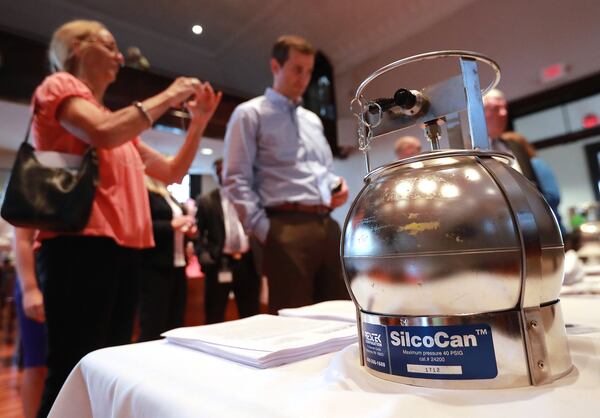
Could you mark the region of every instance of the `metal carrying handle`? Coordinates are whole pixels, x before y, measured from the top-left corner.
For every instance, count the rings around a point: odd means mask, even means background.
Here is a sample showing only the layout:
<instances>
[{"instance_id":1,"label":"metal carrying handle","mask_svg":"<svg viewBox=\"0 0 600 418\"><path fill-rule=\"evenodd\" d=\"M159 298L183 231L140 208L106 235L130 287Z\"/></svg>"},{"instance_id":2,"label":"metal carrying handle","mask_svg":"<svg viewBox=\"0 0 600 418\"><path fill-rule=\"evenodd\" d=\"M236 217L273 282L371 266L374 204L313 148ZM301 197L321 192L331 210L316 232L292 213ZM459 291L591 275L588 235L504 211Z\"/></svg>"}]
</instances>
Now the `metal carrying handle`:
<instances>
[{"instance_id":1,"label":"metal carrying handle","mask_svg":"<svg viewBox=\"0 0 600 418\"><path fill-rule=\"evenodd\" d=\"M369 155L368 150L373 139L373 128L377 127L381 122L383 112L380 105L376 102L365 102L363 93L367 86L376 78L394 69L411 63L440 58L455 57L462 59L472 60L484 63L491 67L494 72L494 78L487 87L481 90L482 96L497 85L500 80L500 69L497 63L490 58L476 52L456 50L446 50L442 51L435 51L407 57L391 63L377 70L367 77L358 87L350 105L350 109L357 118L358 122L358 128L357 133L358 137L359 149L364 152L366 160L367 169L367 173L371 172L370 168ZM375 123L371 124L364 118L369 106L377 106L379 113L379 117Z\"/></svg>"}]
</instances>

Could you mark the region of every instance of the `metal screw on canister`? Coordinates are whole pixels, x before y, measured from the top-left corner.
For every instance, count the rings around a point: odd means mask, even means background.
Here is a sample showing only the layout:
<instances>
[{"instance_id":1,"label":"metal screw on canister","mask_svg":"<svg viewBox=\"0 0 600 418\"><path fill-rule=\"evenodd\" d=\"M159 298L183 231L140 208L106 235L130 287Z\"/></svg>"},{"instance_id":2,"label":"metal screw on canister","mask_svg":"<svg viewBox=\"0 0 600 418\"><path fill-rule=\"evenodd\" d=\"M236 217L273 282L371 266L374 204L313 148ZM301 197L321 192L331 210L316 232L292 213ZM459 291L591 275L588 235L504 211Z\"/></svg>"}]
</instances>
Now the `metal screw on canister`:
<instances>
[{"instance_id":1,"label":"metal screw on canister","mask_svg":"<svg viewBox=\"0 0 600 418\"><path fill-rule=\"evenodd\" d=\"M538 322L534 320L533 319L530 323L531 328L536 329L538 325Z\"/></svg>"},{"instance_id":2,"label":"metal screw on canister","mask_svg":"<svg viewBox=\"0 0 600 418\"><path fill-rule=\"evenodd\" d=\"M540 369L544 369L545 365L543 361L541 360L537 362L537 364Z\"/></svg>"}]
</instances>

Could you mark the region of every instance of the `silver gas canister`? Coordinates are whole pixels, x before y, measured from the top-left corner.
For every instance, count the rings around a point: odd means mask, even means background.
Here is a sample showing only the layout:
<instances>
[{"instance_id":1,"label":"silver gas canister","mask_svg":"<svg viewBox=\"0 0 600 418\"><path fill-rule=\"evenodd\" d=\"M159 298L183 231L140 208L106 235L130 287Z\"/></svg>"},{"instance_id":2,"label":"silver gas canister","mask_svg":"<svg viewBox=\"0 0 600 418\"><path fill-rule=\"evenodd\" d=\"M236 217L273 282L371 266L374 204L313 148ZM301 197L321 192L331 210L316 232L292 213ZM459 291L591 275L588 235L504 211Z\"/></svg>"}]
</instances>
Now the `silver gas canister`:
<instances>
[{"instance_id":1,"label":"silver gas canister","mask_svg":"<svg viewBox=\"0 0 600 418\"><path fill-rule=\"evenodd\" d=\"M359 145L366 155L367 171L363 188L351 206L344 227L341 249L346 284L356 305L361 345L361 363L370 373L384 379L420 386L450 388L504 388L548 383L568 373L572 367L558 295L563 277L563 243L555 218L542 196L528 180L510 166L511 156L489 151L477 64L490 67L494 75L484 92L495 86L499 80L499 68L495 62L477 53L462 51L439 51L407 58L390 64L375 72L359 86L352 105L358 120ZM458 60L459 74L432 85L416 89L411 86L397 91L393 98L370 100L363 96L370 81L391 70L413 62L438 58ZM368 152L370 142L380 135L416 124L423 126L432 146L432 151L371 170ZM441 141L447 141L452 149L438 150Z\"/></svg>"}]
</instances>

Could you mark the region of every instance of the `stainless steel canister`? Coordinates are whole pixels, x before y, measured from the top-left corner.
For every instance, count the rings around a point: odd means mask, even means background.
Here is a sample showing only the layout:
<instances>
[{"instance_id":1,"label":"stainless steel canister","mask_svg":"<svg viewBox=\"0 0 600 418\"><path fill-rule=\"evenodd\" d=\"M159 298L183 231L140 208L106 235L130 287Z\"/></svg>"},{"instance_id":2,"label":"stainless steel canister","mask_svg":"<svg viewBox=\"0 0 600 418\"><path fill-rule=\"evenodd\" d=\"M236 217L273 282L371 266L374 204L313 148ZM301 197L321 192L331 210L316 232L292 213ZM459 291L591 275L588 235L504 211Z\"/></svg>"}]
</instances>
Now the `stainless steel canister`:
<instances>
[{"instance_id":1,"label":"stainless steel canister","mask_svg":"<svg viewBox=\"0 0 600 418\"><path fill-rule=\"evenodd\" d=\"M555 219L548 205L532 183L510 166L510 156L488 151L482 107L476 62L480 61L497 67L493 61L472 52L443 51L409 58L389 65L386 71L420 59L452 57L461 61L462 74L435 85L413 91L426 105L426 111L400 114L363 98L364 82L357 92L359 127L359 141L367 154L367 173L364 186L352 205L345 222L341 250L346 283L357 308L361 345L361 361L369 372L384 379L421 386L455 388L496 388L543 384L566 374L572 367L558 296L562 281L564 256L562 239ZM408 126L412 123L424 125L432 143L441 138L430 135L457 135L465 131L467 138L449 138L451 144L472 144L464 149L436 150L390 164L371 171L368 159L368 144L378 135ZM466 112L470 128L432 134L428 126L441 126L454 112ZM369 111L375 106L375 121Z\"/></svg>"}]
</instances>

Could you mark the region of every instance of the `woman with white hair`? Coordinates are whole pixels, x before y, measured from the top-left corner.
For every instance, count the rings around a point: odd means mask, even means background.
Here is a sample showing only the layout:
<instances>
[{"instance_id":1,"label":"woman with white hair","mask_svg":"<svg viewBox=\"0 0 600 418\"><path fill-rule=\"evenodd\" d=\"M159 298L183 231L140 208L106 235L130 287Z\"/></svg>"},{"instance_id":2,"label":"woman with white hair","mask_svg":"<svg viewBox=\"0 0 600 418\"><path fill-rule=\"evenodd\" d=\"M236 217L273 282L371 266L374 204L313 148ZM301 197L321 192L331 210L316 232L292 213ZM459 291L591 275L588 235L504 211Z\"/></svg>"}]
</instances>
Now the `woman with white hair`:
<instances>
[{"instance_id":1,"label":"woman with white hair","mask_svg":"<svg viewBox=\"0 0 600 418\"><path fill-rule=\"evenodd\" d=\"M82 155L90 146L95 147L98 157L99 179L89 220L83 230L73 234L40 231L37 239L41 244L37 254L37 268L43 288L48 335L48 375L38 417L45 417L70 371L84 355L96 349L130 342L138 288L140 250L154 246L148 199L144 183L145 173L167 184L179 181L186 173L196 153L201 137L221 98L208 83L202 83L197 78L179 77L162 93L113 112L102 105L107 86L114 82L123 60L114 38L104 25L96 21L76 20L62 25L54 34L48 52L54 73L46 78L36 90L32 102L34 111L33 128L35 145L38 150ZM166 158L143 142L138 136L171 107L177 107L186 104L191 120L185 141L174 157Z\"/></svg>"}]
</instances>

